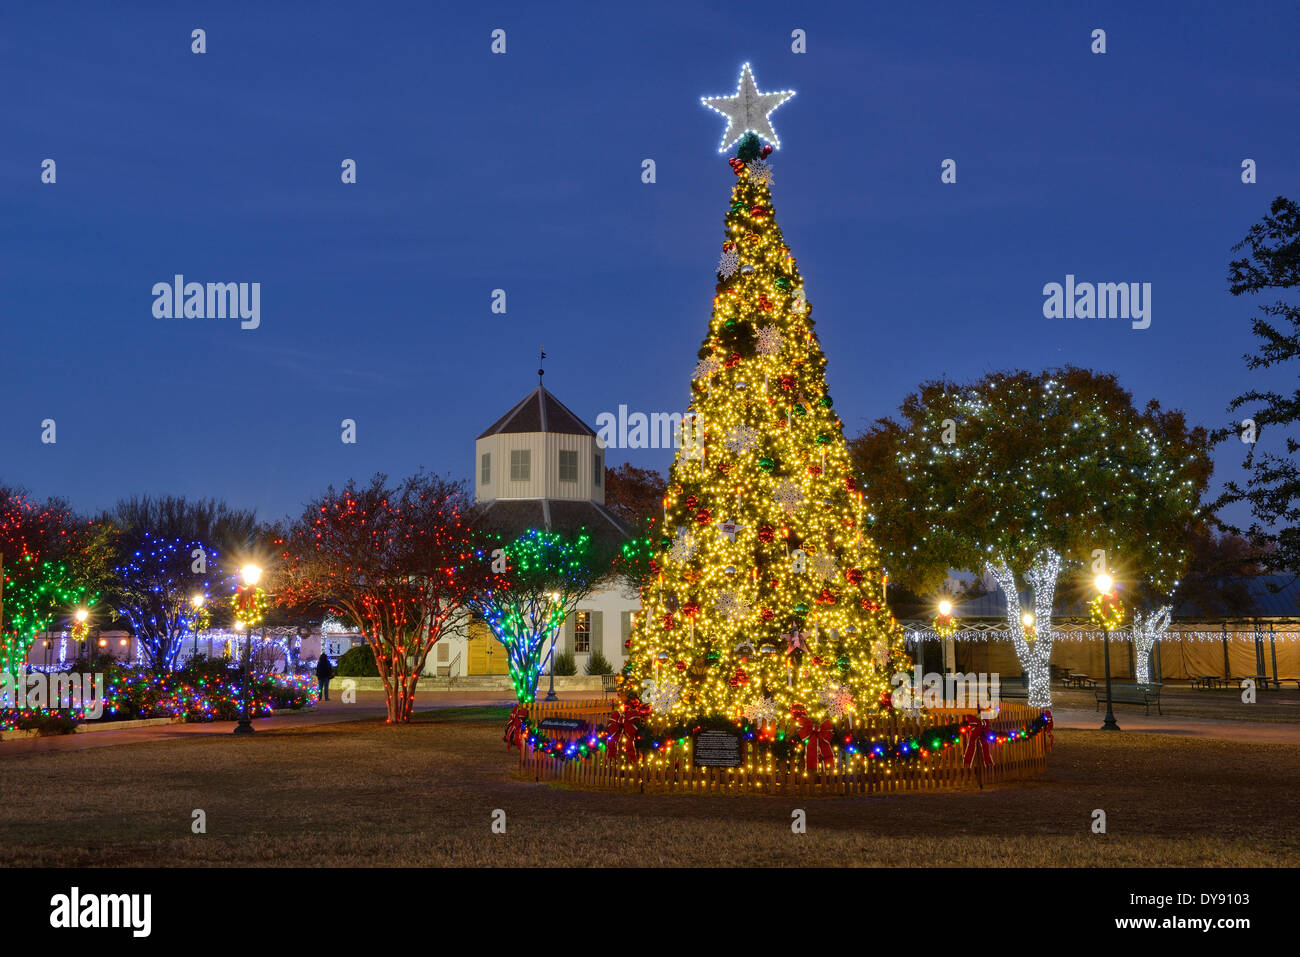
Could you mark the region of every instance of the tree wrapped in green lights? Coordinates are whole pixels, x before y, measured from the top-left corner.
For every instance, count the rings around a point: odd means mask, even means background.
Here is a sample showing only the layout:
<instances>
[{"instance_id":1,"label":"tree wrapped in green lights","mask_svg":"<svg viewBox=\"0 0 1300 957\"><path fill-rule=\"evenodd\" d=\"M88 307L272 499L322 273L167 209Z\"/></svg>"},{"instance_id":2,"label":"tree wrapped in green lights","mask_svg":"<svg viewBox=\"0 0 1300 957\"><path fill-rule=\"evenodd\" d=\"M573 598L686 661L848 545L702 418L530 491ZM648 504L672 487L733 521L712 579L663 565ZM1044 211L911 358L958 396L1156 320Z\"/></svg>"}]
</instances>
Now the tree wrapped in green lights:
<instances>
[{"instance_id":1,"label":"tree wrapped in green lights","mask_svg":"<svg viewBox=\"0 0 1300 957\"><path fill-rule=\"evenodd\" d=\"M1187 542L1211 469L1204 430L1188 429L1180 412L1164 412L1154 400L1139 412L1114 376L1068 367L1041 373L994 373L968 386L942 380L923 384L901 407L902 423L884 418L853 442L854 457L881 518L878 534L892 577L916 594L935 590L952 569L986 572L1005 594L1008 631L1029 681L1029 704L1050 708L1050 663L1056 588L1066 566L1107 572L1123 587L1136 590L1140 582L1155 596L1170 594L1187 562ZM1025 626L1020 599L1022 584L1032 592L1032 628ZM1158 626L1160 605L1154 606L1148 628Z\"/></svg>"},{"instance_id":2,"label":"tree wrapped in green lights","mask_svg":"<svg viewBox=\"0 0 1300 957\"><path fill-rule=\"evenodd\" d=\"M94 527L77 519L65 503L55 499L39 504L14 488L0 487L0 669L15 675L23 672L32 642L40 632L50 629L56 620L71 616L76 607L92 605L98 596L92 587L100 576L96 569L102 557Z\"/></svg>"},{"instance_id":3,"label":"tree wrapped in green lights","mask_svg":"<svg viewBox=\"0 0 1300 957\"><path fill-rule=\"evenodd\" d=\"M496 569L489 583L470 603L505 649L510 675L518 703L527 704L534 702L545 648L553 652L555 639L564 621L611 571L614 547L580 529L568 532L530 529L505 545L498 534L482 550L483 561Z\"/></svg>"}]
</instances>

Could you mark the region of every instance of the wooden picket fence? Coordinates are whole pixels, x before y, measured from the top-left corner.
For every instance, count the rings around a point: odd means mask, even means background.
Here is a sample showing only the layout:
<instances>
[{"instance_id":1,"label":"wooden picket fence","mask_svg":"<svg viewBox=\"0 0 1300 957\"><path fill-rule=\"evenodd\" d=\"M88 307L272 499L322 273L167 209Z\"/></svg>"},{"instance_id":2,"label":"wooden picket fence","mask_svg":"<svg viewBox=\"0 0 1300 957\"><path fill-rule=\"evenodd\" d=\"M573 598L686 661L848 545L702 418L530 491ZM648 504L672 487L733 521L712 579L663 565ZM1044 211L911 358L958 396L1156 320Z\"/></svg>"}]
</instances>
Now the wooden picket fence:
<instances>
[{"instance_id":1,"label":"wooden picket fence","mask_svg":"<svg viewBox=\"0 0 1300 957\"><path fill-rule=\"evenodd\" d=\"M1045 771L1049 735L1044 733L992 747L992 767L966 767L961 745L946 747L923 759L855 761L851 768L837 752L840 766L833 771L823 765L815 772L806 771L804 756L735 768L693 767L689 753L678 748L675 762L631 763L613 749L578 760L568 761L530 751L526 743L521 751L519 774L526 779L555 781L579 787L730 794L755 793L798 795L835 795L977 788L1033 777ZM901 715L870 719L871 737L895 741L921 738L930 727L959 722L966 711L935 708L916 720ZM530 719L534 726L545 717L578 718L593 726L605 722L615 698L562 702L543 702L530 707ZM1042 713L1025 705L1003 704L997 717L989 721L992 729L1002 734L1024 726ZM546 731L549 737L579 738L584 732Z\"/></svg>"}]
</instances>

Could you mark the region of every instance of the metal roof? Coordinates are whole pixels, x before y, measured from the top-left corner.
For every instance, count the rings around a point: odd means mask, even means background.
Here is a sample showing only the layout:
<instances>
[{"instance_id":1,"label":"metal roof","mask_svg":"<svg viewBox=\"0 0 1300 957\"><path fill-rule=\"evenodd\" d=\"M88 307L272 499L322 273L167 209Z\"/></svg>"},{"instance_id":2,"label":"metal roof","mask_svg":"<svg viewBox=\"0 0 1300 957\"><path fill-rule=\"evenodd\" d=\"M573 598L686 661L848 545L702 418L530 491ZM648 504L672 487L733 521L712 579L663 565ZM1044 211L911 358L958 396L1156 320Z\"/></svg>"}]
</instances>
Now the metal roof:
<instances>
[{"instance_id":1,"label":"metal roof","mask_svg":"<svg viewBox=\"0 0 1300 957\"><path fill-rule=\"evenodd\" d=\"M596 437L596 432L552 395L539 385L479 436L479 440L493 434L546 432L561 434L572 434Z\"/></svg>"}]
</instances>

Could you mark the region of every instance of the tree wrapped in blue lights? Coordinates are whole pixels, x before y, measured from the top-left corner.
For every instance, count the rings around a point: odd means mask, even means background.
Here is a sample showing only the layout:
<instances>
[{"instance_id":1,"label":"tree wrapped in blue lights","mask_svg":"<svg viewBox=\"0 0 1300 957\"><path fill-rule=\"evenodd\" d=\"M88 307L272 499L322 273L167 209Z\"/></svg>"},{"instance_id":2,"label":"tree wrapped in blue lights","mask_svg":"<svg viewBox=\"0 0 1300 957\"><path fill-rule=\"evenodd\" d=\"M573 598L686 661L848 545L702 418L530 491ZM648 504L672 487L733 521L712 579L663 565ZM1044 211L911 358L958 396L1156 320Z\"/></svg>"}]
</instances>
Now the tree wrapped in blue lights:
<instances>
[{"instance_id":1,"label":"tree wrapped in blue lights","mask_svg":"<svg viewBox=\"0 0 1300 957\"><path fill-rule=\"evenodd\" d=\"M147 667L155 673L172 672L186 636L192 633L192 619L197 612L192 600L195 595L203 595L206 604L216 595L224 597L232 591L235 583L232 575L221 568L216 547L200 541L177 538L157 538L148 531L126 537L114 573L111 597L113 607L128 623L137 640Z\"/></svg>"},{"instance_id":2,"label":"tree wrapped in blue lights","mask_svg":"<svg viewBox=\"0 0 1300 957\"><path fill-rule=\"evenodd\" d=\"M505 565L471 604L506 650L508 669L517 699L522 705L534 702L544 649L553 646L562 623L611 571L613 546L595 540L584 528L570 533L532 529L525 532L507 545L485 550L485 558Z\"/></svg>"}]
</instances>

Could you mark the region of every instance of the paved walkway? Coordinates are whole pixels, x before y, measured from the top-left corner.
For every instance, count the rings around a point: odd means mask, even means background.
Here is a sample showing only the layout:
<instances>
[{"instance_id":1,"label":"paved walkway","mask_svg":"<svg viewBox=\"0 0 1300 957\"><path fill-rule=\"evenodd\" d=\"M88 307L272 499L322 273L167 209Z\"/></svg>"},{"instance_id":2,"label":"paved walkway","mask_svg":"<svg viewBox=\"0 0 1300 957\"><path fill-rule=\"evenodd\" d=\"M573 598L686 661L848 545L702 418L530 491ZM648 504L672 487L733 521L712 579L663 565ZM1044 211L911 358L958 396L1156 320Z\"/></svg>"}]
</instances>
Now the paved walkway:
<instances>
[{"instance_id":1,"label":"paved walkway","mask_svg":"<svg viewBox=\"0 0 1300 957\"><path fill-rule=\"evenodd\" d=\"M232 734L236 721L170 724L71 734L46 736L0 742L0 757L15 754L51 751L69 751L167 740L196 735ZM356 704L345 704L336 699L320 702L315 710L254 719L252 723L255 730L275 730L367 719L384 719L386 713L383 692L358 691ZM515 698L508 692L475 691L455 692L442 691L422 693L417 690L414 710L423 711L450 708L513 705ZM560 699L591 697L591 693L558 693Z\"/></svg>"},{"instance_id":2,"label":"paved walkway","mask_svg":"<svg viewBox=\"0 0 1300 957\"><path fill-rule=\"evenodd\" d=\"M1255 721L1165 716L1149 716L1140 712L1116 710L1116 720L1123 732L1154 733L1193 737L1217 738L1256 743L1300 744L1300 723L1268 723ZM1104 711L1061 709L1053 708L1054 725L1059 729L1099 730L1104 719Z\"/></svg>"},{"instance_id":3,"label":"paved walkway","mask_svg":"<svg viewBox=\"0 0 1300 957\"><path fill-rule=\"evenodd\" d=\"M1257 743L1300 744L1300 724L1287 724L1145 715L1138 713L1116 713L1117 720L1123 732L1168 734L1191 737L1215 738ZM187 736L231 734L236 722L174 724L34 738L0 742L0 757L15 754L55 751L69 751L170 740ZM344 704L336 699L322 703L313 711L257 719L252 723L256 730L275 730L367 719L382 719L386 714L382 692L361 691L355 704ZM417 693L415 707L418 712L448 708L513 705L515 699L507 692L475 691L453 692L444 691ZM1053 709L1054 722L1059 729L1099 730L1104 715L1089 710ZM590 698L591 692L560 693L560 699Z\"/></svg>"}]
</instances>

